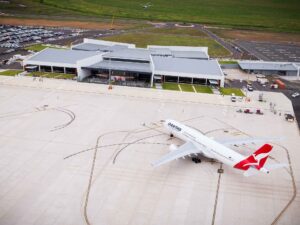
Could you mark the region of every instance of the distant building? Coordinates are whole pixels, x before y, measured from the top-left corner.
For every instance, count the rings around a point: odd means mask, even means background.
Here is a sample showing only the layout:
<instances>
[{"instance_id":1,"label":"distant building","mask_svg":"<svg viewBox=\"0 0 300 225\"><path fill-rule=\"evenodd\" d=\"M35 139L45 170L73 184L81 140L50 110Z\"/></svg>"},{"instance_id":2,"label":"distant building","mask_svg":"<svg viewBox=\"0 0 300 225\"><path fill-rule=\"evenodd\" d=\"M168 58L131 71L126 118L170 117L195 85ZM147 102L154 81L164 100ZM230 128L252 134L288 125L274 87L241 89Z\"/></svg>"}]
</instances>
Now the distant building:
<instances>
[{"instance_id":1,"label":"distant building","mask_svg":"<svg viewBox=\"0 0 300 225\"><path fill-rule=\"evenodd\" d=\"M288 62L279 62L259 61L250 61L246 60L244 61L238 61L239 67L243 70L248 73L262 74L266 75L270 75L297 76L298 68L299 66L300 68L300 63Z\"/></svg>"},{"instance_id":2,"label":"distant building","mask_svg":"<svg viewBox=\"0 0 300 225\"><path fill-rule=\"evenodd\" d=\"M89 39L84 39L83 43L73 46L71 50L59 49L52 49L48 48L32 56L23 62L24 68L35 68L39 71L67 73L73 73L77 74L77 80L91 82L108 83L109 77L111 81L122 85L151 87L156 82L168 82L191 83L198 84L224 86L224 75L217 61L209 59L207 47L164 46L149 46L146 48L137 48L132 44L121 43L97 40Z\"/></svg>"}]
</instances>

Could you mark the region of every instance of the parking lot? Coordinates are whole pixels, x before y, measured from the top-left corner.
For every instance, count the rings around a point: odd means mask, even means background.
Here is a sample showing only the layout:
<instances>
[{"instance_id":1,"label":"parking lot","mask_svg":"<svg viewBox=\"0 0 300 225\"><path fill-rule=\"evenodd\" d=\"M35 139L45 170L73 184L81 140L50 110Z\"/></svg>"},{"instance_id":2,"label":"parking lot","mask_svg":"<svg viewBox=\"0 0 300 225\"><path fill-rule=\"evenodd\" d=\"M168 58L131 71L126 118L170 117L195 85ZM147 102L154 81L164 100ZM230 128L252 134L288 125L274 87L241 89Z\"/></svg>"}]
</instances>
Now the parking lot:
<instances>
[{"instance_id":1,"label":"parking lot","mask_svg":"<svg viewBox=\"0 0 300 225\"><path fill-rule=\"evenodd\" d=\"M293 44L283 44L267 42L242 41L235 41L235 43L243 49L250 53L252 56L251 60L252 59L256 59L268 61L292 62L300 62L300 46Z\"/></svg>"},{"instance_id":2,"label":"parking lot","mask_svg":"<svg viewBox=\"0 0 300 225\"><path fill-rule=\"evenodd\" d=\"M102 30L86 30L70 28L62 28L40 27L22 26L0 25L0 68L7 69L5 68L18 69L22 68L19 63L15 63L7 65L7 61L15 55L27 55L32 53L23 48L31 45L38 44L51 44L58 45L67 46L81 42L83 38L88 37L98 38L105 35L111 35L114 31Z\"/></svg>"}]
</instances>

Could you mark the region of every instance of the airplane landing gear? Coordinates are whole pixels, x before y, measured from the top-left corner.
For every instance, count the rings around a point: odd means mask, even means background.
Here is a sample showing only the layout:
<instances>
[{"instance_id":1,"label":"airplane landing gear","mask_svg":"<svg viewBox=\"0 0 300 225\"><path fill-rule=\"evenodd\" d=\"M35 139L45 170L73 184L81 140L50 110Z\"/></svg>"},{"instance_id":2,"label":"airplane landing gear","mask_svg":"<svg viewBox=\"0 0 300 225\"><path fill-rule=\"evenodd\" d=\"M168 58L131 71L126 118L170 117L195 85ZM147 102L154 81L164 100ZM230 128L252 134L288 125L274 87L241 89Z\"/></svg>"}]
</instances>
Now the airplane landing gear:
<instances>
[{"instance_id":1,"label":"airplane landing gear","mask_svg":"<svg viewBox=\"0 0 300 225\"><path fill-rule=\"evenodd\" d=\"M193 157L192 160L193 162L197 164L197 163L201 163L201 159L199 158Z\"/></svg>"}]
</instances>

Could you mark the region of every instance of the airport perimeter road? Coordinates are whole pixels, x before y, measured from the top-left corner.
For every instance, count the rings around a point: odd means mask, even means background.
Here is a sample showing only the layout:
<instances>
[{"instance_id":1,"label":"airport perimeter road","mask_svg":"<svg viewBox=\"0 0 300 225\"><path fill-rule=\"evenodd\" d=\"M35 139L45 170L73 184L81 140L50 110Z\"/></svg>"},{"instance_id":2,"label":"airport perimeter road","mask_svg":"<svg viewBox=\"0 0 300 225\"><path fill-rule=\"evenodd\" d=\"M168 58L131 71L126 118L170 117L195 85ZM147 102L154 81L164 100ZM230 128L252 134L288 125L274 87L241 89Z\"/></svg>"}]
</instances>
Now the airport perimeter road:
<instances>
[{"instance_id":1,"label":"airport perimeter road","mask_svg":"<svg viewBox=\"0 0 300 225\"><path fill-rule=\"evenodd\" d=\"M205 33L214 40L220 44L229 51L231 52L232 56L232 58L237 59L241 58L243 54L243 52L240 48L239 50L231 43L221 38L212 32L204 26L202 25L194 25L198 28L203 32Z\"/></svg>"},{"instance_id":2,"label":"airport perimeter road","mask_svg":"<svg viewBox=\"0 0 300 225\"><path fill-rule=\"evenodd\" d=\"M6 77L0 76L0 224L11 225L37 224L72 225L107 224L111 225L130 224L168 225L179 224L192 225L196 224L211 225L236 224L250 225L254 223L260 225L282 224L299 225L300 187L300 144L299 133L296 123L287 123L283 117L270 112L268 103L261 103L256 101L231 103L229 96L177 92L129 87L118 87L108 90L106 85L83 83L65 80L45 79L41 82L25 77ZM156 168L151 167L151 163L169 152L170 144L181 145L182 141L170 137L162 127L160 121L167 118L172 118L193 127L213 138L283 137L284 141L271 143L274 148L267 163L283 162L287 164L288 168L249 178L244 177L241 172L223 165L224 173L218 174L220 164L204 158L201 164L194 164L190 158L177 160ZM266 97L274 99L279 109L288 111L293 109L290 102L282 93L266 93ZM247 157L261 146L251 144L231 147ZM248 107L255 109L260 105L264 115L238 113L236 109Z\"/></svg>"}]
</instances>

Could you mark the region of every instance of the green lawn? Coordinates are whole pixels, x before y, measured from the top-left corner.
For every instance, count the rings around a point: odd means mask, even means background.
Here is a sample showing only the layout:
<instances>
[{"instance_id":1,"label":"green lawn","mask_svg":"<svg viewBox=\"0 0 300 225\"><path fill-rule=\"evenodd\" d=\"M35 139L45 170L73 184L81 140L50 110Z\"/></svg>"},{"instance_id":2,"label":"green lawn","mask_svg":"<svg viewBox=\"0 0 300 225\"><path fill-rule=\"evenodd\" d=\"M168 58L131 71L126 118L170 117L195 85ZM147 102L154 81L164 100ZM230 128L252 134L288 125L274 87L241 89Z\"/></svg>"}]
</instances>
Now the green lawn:
<instances>
[{"instance_id":1,"label":"green lawn","mask_svg":"<svg viewBox=\"0 0 300 225\"><path fill-rule=\"evenodd\" d=\"M72 11L74 15L82 15L111 18L113 15L118 18L143 19L153 21L169 21L192 22L225 26L245 28L251 28L275 30L300 32L300 5L298 0L288 0L284 1L274 0L215 0L173 0L175 1L159 0L151 1L152 6L145 9L141 6L148 1L134 0L127 1L121 0L67 0L63 1L57 0L18 0L10 2L12 4L0 4L0 12L19 3L29 6L23 9L17 7L13 8L16 12L12 11L11 14L19 13L25 13L32 10L32 15L62 14L62 18L66 14L71 14Z\"/></svg>"},{"instance_id":2,"label":"green lawn","mask_svg":"<svg viewBox=\"0 0 300 225\"><path fill-rule=\"evenodd\" d=\"M50 48L61 49L63 48L55 47L50 45L50 46L42 44L33 44L35 45L28 46L23 49L34 51L37 52L45 49L46 48Z\"/></svg>"},{"instance_id":3,"label":"green lawn","mask_svg":"<svg viewBox=\"0 0 300 225\"><path fill-rule=\"evenodd\" d=\"M223 57L231 55L226 49L219 44L213 40L207 37L199 37L187 35L181 35L169 34L159 33L137 32L128 33L112 36L106 37L102 39L105 40L114 41L118 42L133 43L137 45L137 47L145 47L148 45L162 45L185 46L204 46L208 47L208 52L211 57Z\"/></svg>"},{"instance_id":4,"label":"green lawn","mask_svg":"<svg viewBox=\"0 0 300 225\"><path fill-rule=\"evenodd\" d=\"M187 84L180 84L181 90L185 92L194 92L194 90L192 86L193 85Z\"/></svg>"},{"instance_id":5,"label":"green lawn","mask_svg":"<svg viewBox=\"0 0 300 225\"><path fill-rule=\"evenodd\" d=\"M165 34L182 35L187 35L201 37L208 37L207 35L198 29L194 28L189 28L177 27L173 27L171 28L157 28L147 29L147 32L161 34Z\"/></svg>"},{"instance_id":6,"label":"green lawn","mask_svg":"<svg viewBox=\"0 0 300 225\"><path fill-rule=\"evenodd\" d=\"M206 93L213 94L213 93L212 89L208 86L196 85L194 85L195 89L196 89L197 93Z\"/></svg>"},{"instance_id":7,"label":"green lawn","mask_svg":"<svg viewBox=\"0 0 300 225\"><path fill-rule=\"evenodd\" d=\"M221 94L226 95L231 95L233 93L237 96L245 96L241 90L237 88L221 88L219 89Z\"/></svg>"},{"instance_id":8,"label":"green lawn","mask_svg":"<svg viewBox=\"0 0 300 225\"><path fill-rule=\"evenodd\" d=\"M65 79L72 79L76 76L73 74L68 74L58 73L42 72L31 72L33 73L28 73L27 76L43 77L48 78Z\"/></svg>"},{"instance_id":9,"label":"green lawn","mask_svg":"<svg viewBox=\"0 0 300 225\"><path fill-rule=\"evenodd\" d=\"M7 71L0 72L0 75L10 76L14 76L22 72L22 70L5 70Z\"/></svg>"},{"instance_id":10,"label":"green lawn","mask_svg":"<svg viewBox=\"0 0 300 225\"><path fill-rule=\"evenodd\" d=\"M177 83L163 83L162 86L163 89L168 90L174 90L179 91L180 90Z\"/></svg>"}]
</instances>

